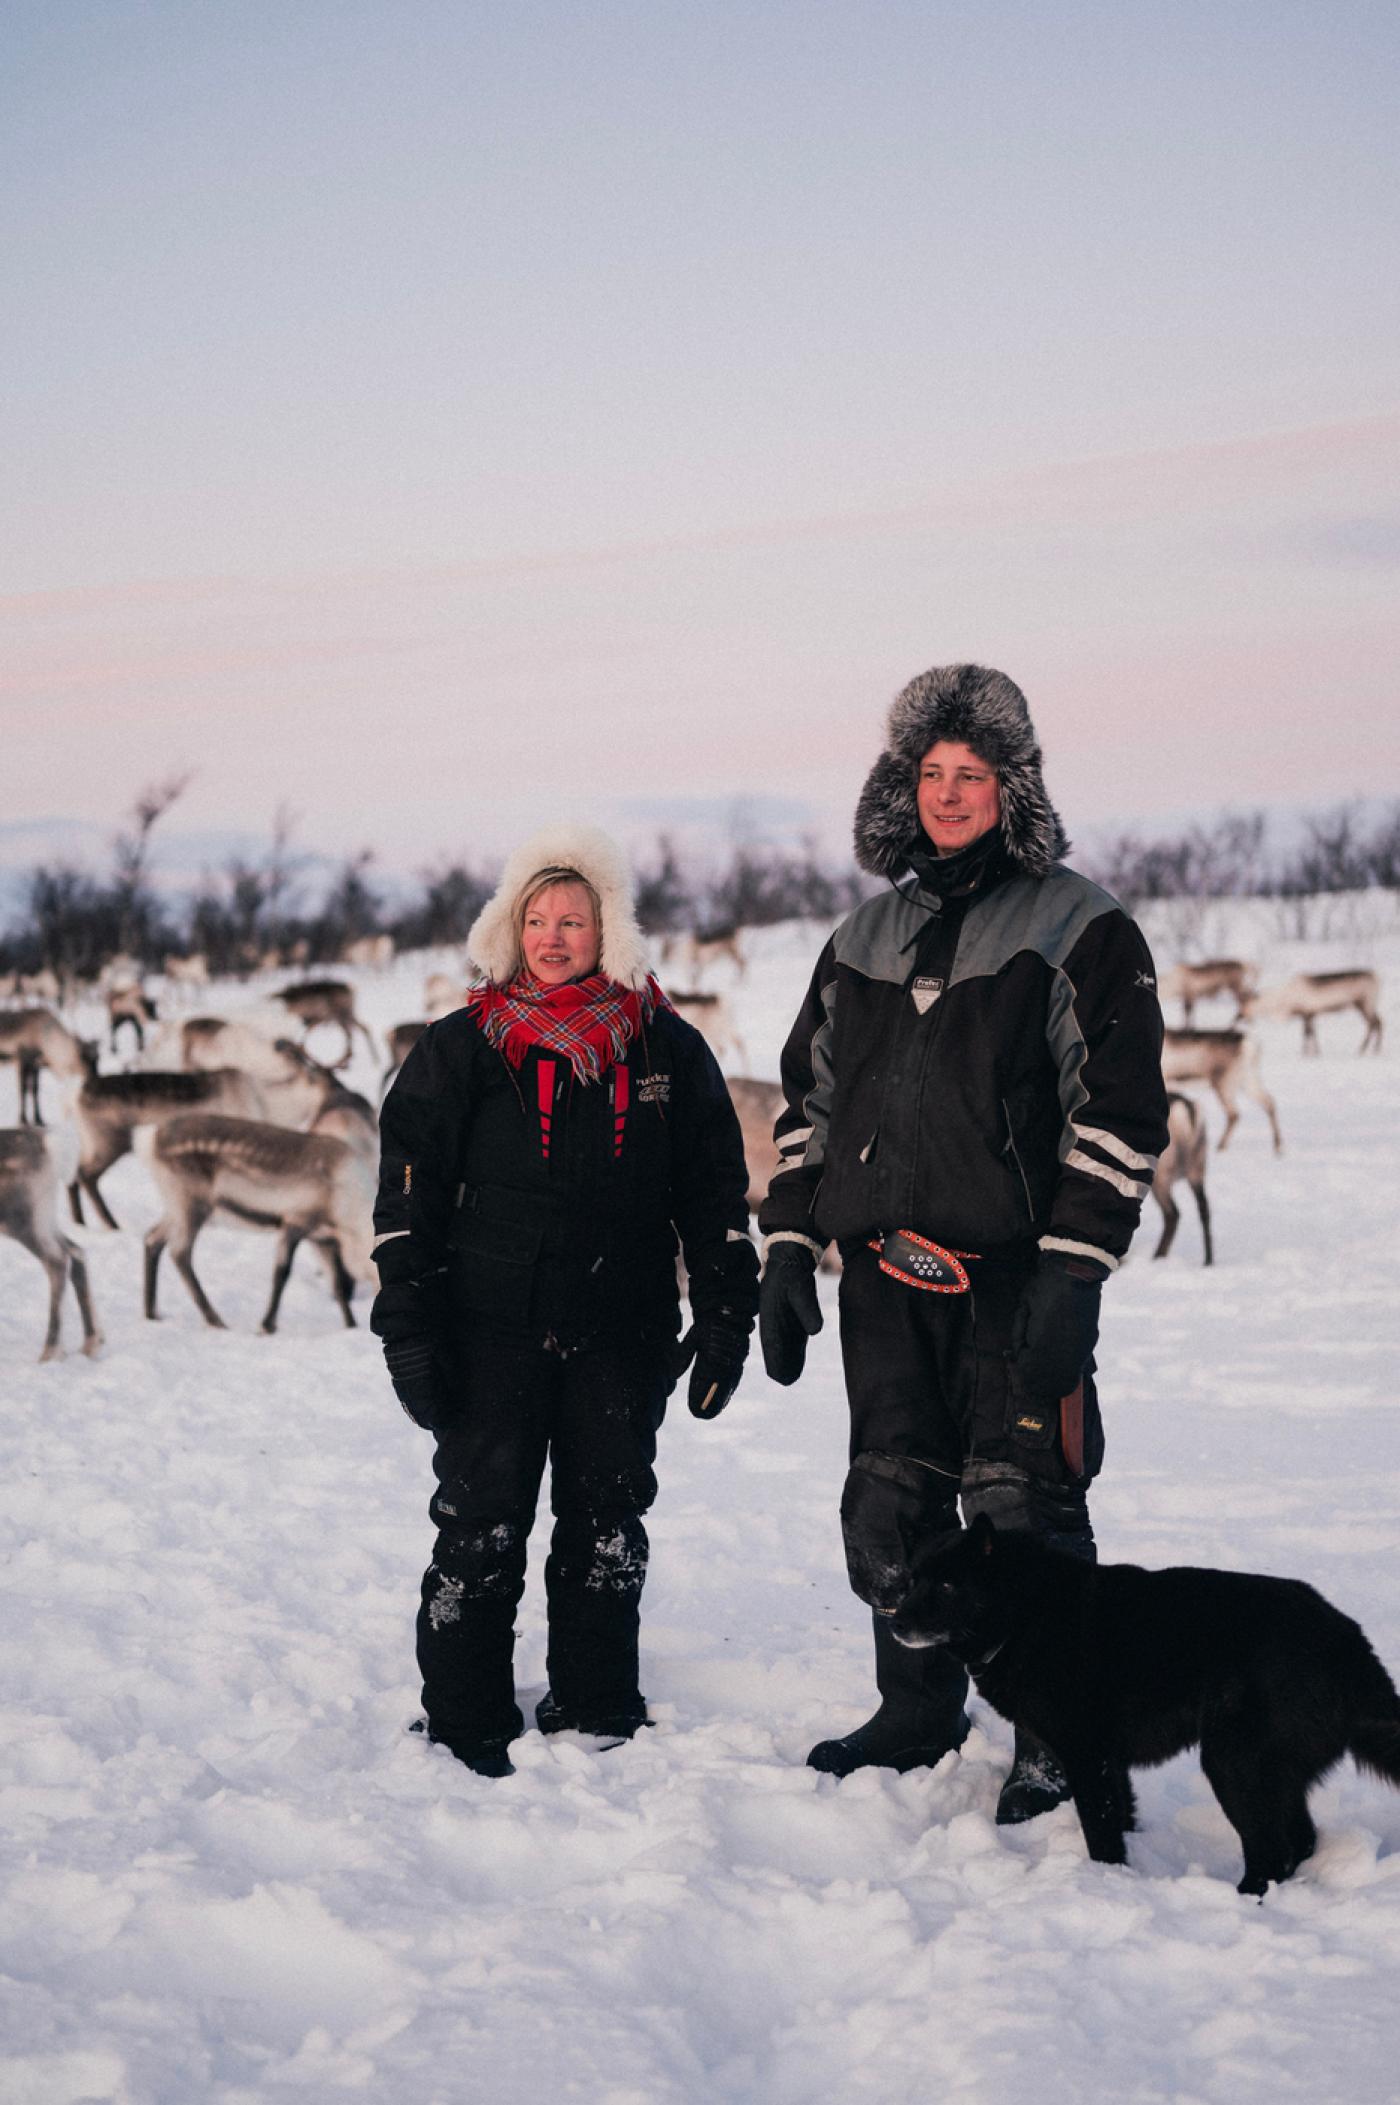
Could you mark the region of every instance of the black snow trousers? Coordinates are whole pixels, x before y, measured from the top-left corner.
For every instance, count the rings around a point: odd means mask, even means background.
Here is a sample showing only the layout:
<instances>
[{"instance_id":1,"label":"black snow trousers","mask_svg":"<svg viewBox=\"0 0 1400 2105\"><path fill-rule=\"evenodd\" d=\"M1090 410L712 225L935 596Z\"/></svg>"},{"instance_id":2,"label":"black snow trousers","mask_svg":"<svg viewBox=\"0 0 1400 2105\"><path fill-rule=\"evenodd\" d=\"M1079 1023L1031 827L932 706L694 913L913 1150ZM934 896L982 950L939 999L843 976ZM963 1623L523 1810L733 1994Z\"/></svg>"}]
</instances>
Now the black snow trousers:
<instances>
[{"instance_id":1,"label":"black snow trousers","mask_svg":"<svg viewBox=\"0 0 1400 2105\"><path fill-rule=\"evenodd\" d=\"M907 1553L920 1536L956 1527L959 1499L966 1523L985 1511L1000 1528L1029 1532L1084 1558L1095 1556L1086 1489L1102 1462L1103 1438L1091 1367L1084 1384L1084 1474L1072 1474L1061 1446L1058 1398L1030 1412L1009 1373L1012 1319L1037 1258L1035 1250L969 1265L972 1290L959 1296L921 1291L882 1274L874 1251L844 1247L839 1300L843 1365L851 1416L850 1469L842 1502L843 1533L853 1588L876 1609L892 1607L907 1576ZM890 1642L876 1612L876 1682L885 1705L943 1715L963 1701L967 1677L938 1649L910 1650Z\"/></svg>"},{"instance_id":2,"label":"black snow trousers","mask_svg":"<svg viewBox=\"0 0 1400 2105\"><path fill-rule=\"evenodd\" d=\"M510 1740L524 1727L514 1690L515 1614L525 1583L527 1545L547 1461L554 1526L545 1572L550 1690L569 1715L642 1718L645 1709L638 1685L639 1605L650 1547L642 1516L654 1502L656 1440L672 1381L668 1358L656 1345L598 1343L562 1356L553 1346L479 1336L463 1345L456 1371L461 1414L439 1433L434 1465L439 1485L429 1508L438 1531L431 1563L423 1580L416 1641L427 1721L435 1735L461 1741Z\"/></svg>"}]
</instances>

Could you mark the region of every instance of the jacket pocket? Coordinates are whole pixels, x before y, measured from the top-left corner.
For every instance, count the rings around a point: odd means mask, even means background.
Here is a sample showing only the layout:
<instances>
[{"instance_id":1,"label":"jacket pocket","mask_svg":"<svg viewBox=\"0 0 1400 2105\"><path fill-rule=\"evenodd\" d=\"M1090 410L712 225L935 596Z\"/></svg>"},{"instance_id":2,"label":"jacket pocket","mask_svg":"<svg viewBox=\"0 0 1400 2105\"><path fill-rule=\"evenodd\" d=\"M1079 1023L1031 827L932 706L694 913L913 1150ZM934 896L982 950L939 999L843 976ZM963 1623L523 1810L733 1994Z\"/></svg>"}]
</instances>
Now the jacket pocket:
<instances>
[{"instance_id":1,"label":"jacket pocket","mask_svg":"<svg viewBox=\"0 0 1400 2105\"><path fill-rule=\"evenodd\" d=\"M454 1308L489 1316L497 1323L512 1328L523 1326L528 1319L531 1295L543 1239L541 1228L466 1214L459 1219L449 1237L449 1292Z\"/></svg>"}]
</instances>

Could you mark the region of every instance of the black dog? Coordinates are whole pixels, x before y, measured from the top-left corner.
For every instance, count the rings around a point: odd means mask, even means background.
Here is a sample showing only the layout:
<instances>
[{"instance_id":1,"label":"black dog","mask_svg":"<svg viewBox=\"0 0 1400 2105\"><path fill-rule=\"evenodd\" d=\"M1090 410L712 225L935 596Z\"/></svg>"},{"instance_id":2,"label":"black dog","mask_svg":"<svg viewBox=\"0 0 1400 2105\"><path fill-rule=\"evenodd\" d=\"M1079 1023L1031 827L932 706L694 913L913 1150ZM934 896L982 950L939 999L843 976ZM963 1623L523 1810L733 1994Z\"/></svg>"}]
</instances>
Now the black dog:
<instances>
[{"instance_id":1,"label":"black dog","mask_svg":"<svg viewBox=\"0 0 1400 2105\"><path fill-rule=\"evenodd\" d=\"M1190 1566L1151 1571L1129 1564L1097 1566L1046 1547L1028 1535L1000 1533L981 1515L967 1532L933 1542L916 1560L912 1588L892 1619L893 1635L909 1646L945 1645L968 1667L982 1696L1005 1718L1044 1741L1064 1764L1091 1859L1125 1863L1124 1835L1135 1823L1129 1767L1157 1765L1199 1741L1203 1771L1243 1844L1245 1869L1238 1891L1261 1896L1270 1882L1286 1880L1315 1847L1316 1832L1307 1809L1307 1790L1347 1752L1369 1770L1400 1786L1400 1698L1361 1629L1304 1582Z\"/></svg>"}]
</instances>

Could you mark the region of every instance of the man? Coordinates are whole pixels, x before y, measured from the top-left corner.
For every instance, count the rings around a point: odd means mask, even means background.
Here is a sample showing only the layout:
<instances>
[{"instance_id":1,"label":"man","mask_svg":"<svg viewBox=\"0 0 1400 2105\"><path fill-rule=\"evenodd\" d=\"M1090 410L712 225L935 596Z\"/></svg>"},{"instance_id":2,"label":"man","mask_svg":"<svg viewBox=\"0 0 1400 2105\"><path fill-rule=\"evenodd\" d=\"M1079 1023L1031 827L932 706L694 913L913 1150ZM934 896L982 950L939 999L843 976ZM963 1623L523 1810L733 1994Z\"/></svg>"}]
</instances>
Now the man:
<instances>
[{"instance_id":1,"label":"man","mask_svg":"<svg viewBox=\"0 0 1400 2105\"><path fill-rule=\"evenodd\" d=\"M809 1764L840 1777L871 1764L903 1770L936 1761L966 1735L965 1673L937 1650L907 1651L892 1640L887 1622L908 1583L910 1542L982 1512L1088 1558L1094 1556L1086 1493L1104 1452L1093 1373L1100 1287L1125 1255L1167 1135L1160 1016L1152 961L1140 932L1113 898L1057 861L1068 845L1042 782L1039 748L1023 695L1001 672L958 664L924 673L895 699L884 750L858 799L856 860L892 887L854 910L825 946L782 1057L786 1105L774 1132L783 1161L759 1214L766 1245L760 1328L769 1375L792 1384L821 1320L813 1272L829 1240L841 1248L840 1335L853 1431L841 1514L852 1587L873 1607L879 1708L864 1726L812 1749ZM1068 1790L1053 1753L1020 1734L997 1819L1014 1823L1058 1803Z\"/></svg>"}]
</instances>

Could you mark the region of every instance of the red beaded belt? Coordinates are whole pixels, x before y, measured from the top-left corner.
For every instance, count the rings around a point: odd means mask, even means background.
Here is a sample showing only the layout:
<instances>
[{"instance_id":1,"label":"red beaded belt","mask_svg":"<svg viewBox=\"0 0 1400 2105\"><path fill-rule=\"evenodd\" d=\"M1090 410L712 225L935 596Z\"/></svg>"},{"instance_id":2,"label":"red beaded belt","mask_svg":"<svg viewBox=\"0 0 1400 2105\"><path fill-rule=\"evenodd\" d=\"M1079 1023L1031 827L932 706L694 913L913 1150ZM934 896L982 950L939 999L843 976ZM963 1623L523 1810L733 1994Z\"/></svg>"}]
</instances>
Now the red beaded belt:
<instances>
[{"instance_id":1,"label":"red beaded belt","mask_svg":"<svg viewBox=\"0 0 1400 2105\"><path fill-rule=\"evenodd\" d=\"M913 1231L895 1231L890 1234L871 1238L867 1246L879 1255L879 1270L900 1282L924 1291L959 1295L968 1291L971 1283L963 1261L976 1262L978 1253L951 1250Z\"/></svg>"}]
</instances>

